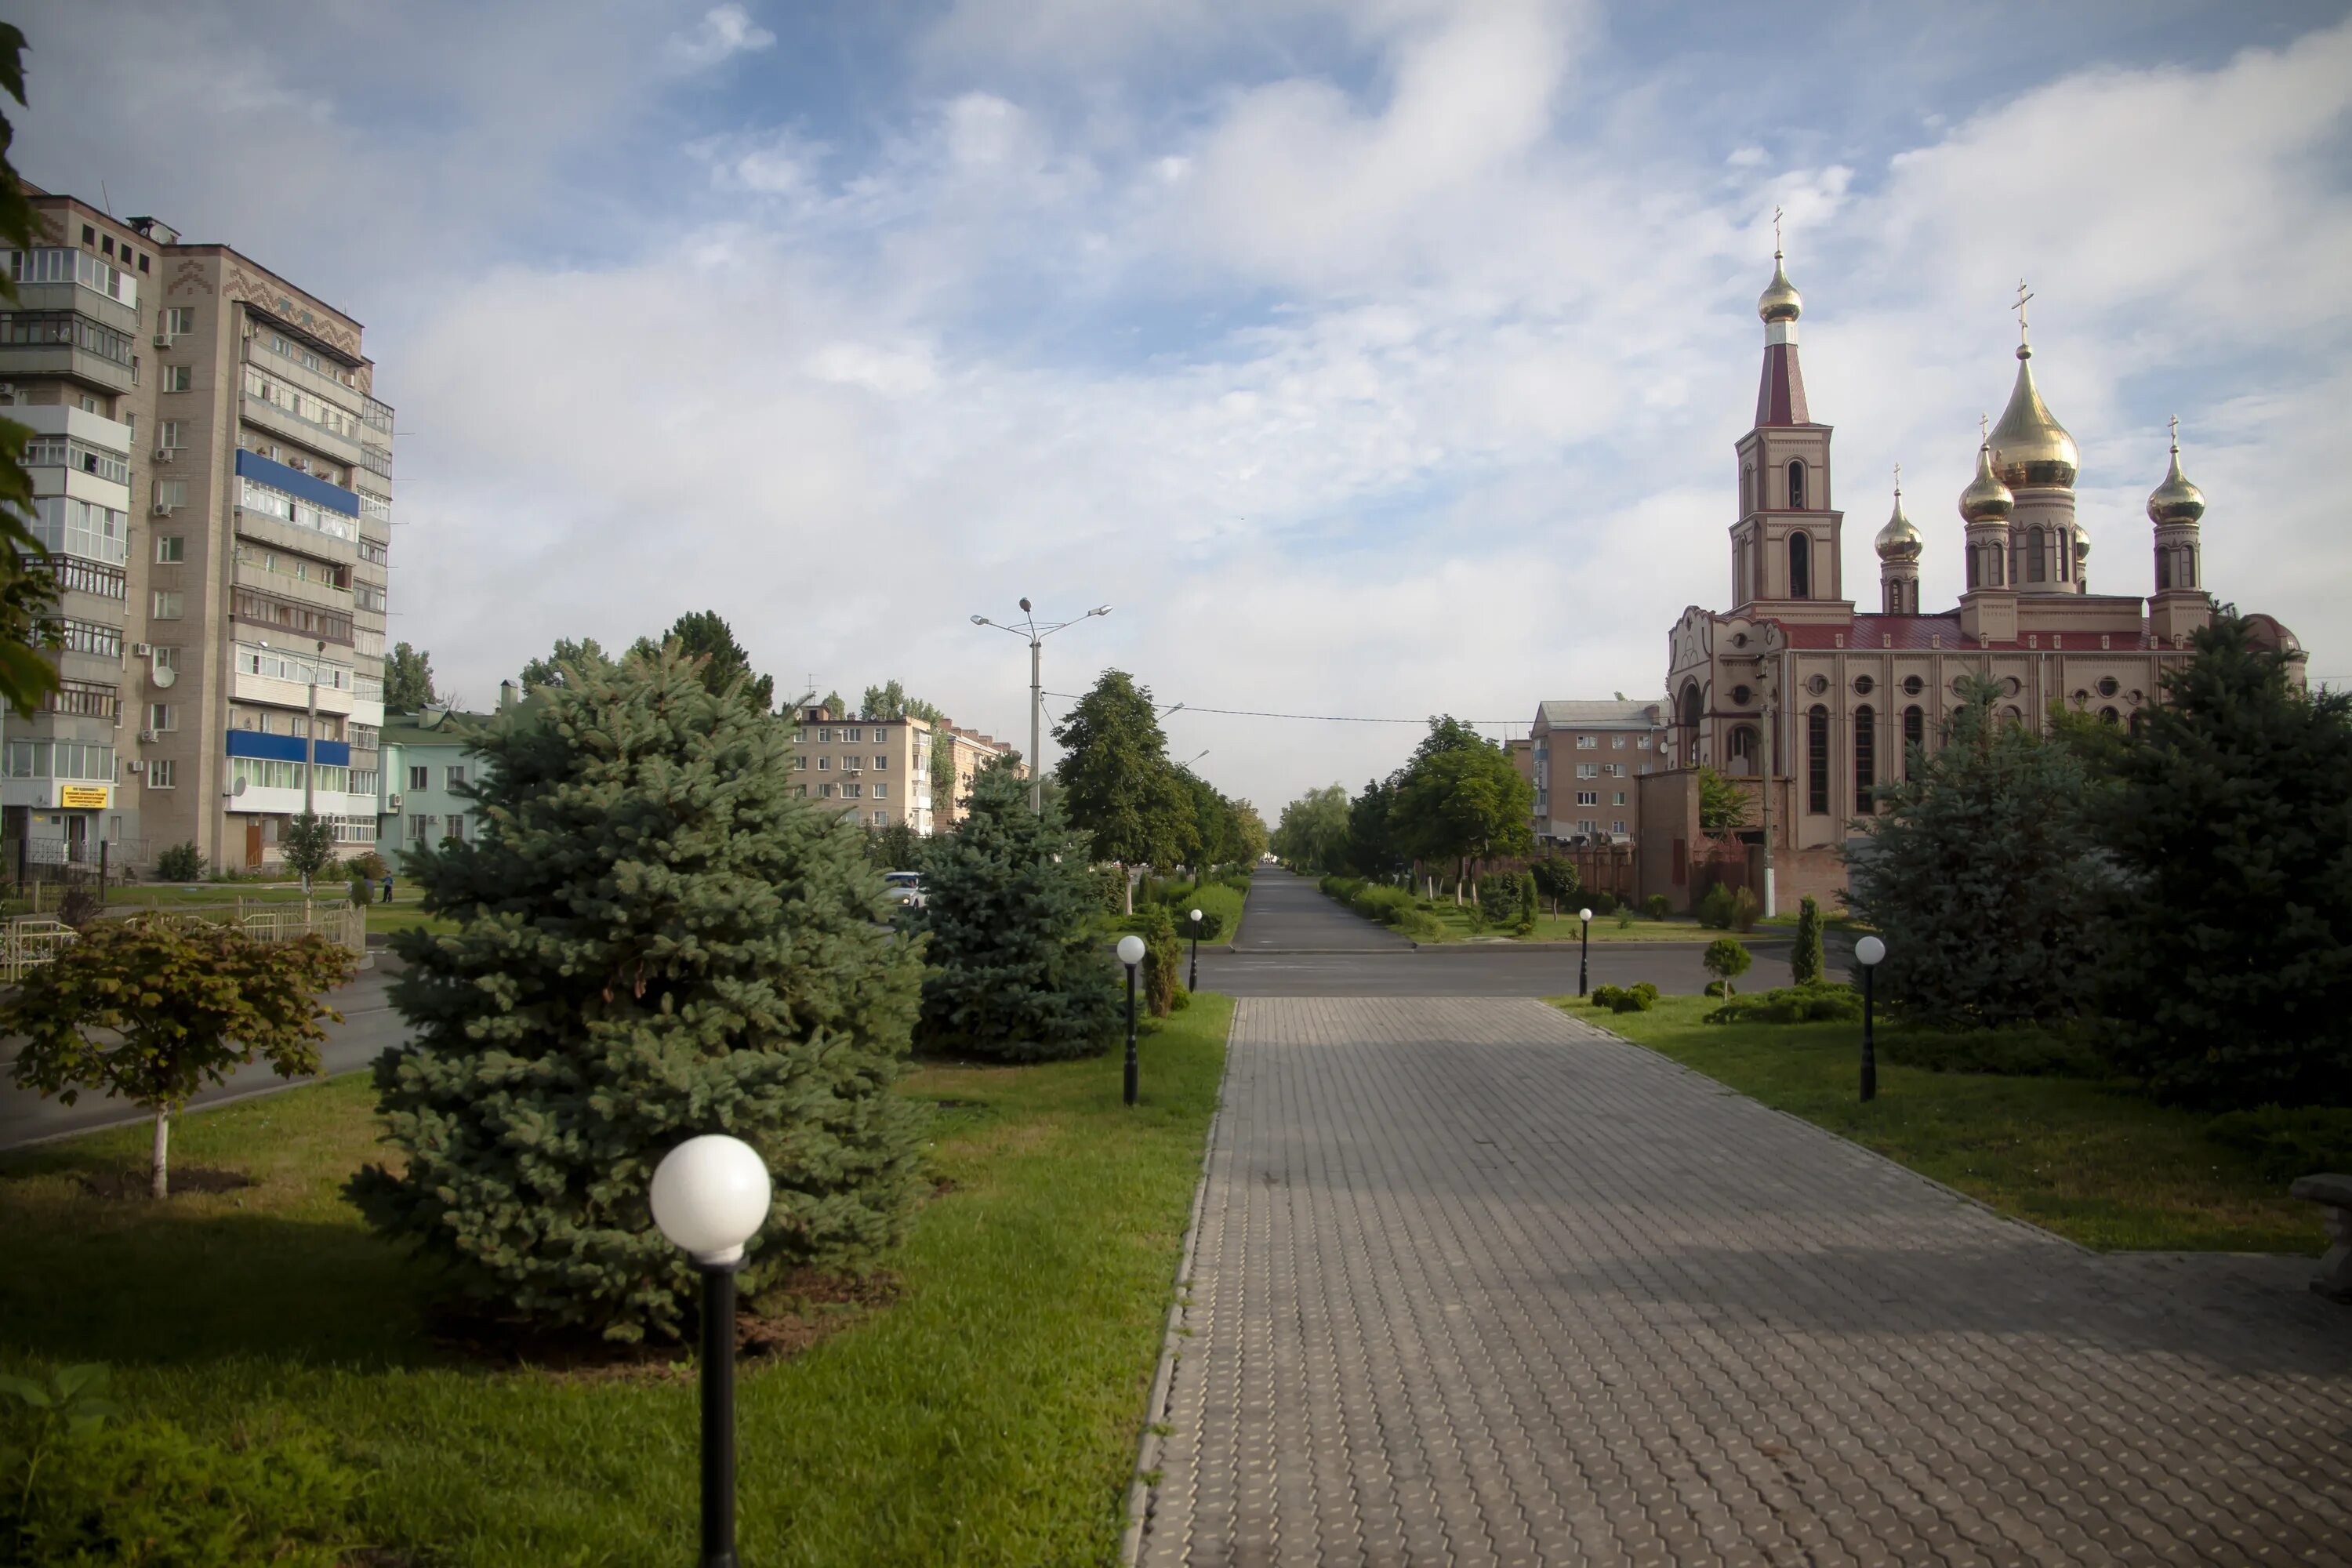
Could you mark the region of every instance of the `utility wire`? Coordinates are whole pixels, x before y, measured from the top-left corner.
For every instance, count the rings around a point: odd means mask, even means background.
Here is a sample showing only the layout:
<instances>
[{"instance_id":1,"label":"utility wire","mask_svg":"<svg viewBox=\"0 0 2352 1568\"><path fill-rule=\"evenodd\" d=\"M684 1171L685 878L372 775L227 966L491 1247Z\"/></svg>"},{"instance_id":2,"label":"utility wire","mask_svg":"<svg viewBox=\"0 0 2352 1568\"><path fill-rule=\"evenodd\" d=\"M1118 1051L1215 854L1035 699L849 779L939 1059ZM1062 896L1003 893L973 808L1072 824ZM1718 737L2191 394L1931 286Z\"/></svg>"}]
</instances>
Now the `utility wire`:
<instances>
[{"instance_id":1,"label":"utility wire","mask_svg":"<svg viewBox=\"0 0 2352 1568\"><path fill-rule=\"evenodd\" d=\"M1225 710L1185 702L1182 710L1188 713L1207 713L1229 716L1262 717L1291 721L1329 722L1426 724L1430 716L1404 718L1298 714L1259 710ZM1493 721L1456 720L1463 724L1475 726L1508 726L1523 721ZM1082 694L1048 693L1051 697L1078 700Z\"/></svg>"}]
</instances>

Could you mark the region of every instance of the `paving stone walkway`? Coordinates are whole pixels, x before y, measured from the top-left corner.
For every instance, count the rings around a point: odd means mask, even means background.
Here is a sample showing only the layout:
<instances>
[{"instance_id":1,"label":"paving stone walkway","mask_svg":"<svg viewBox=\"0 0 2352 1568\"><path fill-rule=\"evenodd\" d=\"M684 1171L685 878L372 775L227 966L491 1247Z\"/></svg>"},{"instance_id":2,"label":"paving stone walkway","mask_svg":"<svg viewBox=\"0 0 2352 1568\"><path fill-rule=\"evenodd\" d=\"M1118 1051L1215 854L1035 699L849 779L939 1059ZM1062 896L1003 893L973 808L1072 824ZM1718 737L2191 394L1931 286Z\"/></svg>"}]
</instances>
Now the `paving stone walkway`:
<instances>
[{"instance_id":1,"label":"paving stone walkway","mask_svg":"<svg viewBox=\"0 0 2352 1568\"><path fill-rule=\"evenodd\" d=\"M1224 1100L1213 1146L1140 1555L1144 1564L2352 1563L2352 1313L2305 1293L2306 1260L2095 1255L1993 1215L1900 1168L1535 1002L1513 1000L1254 999L1239 1003Z\"/></svg>"}]
</instances>

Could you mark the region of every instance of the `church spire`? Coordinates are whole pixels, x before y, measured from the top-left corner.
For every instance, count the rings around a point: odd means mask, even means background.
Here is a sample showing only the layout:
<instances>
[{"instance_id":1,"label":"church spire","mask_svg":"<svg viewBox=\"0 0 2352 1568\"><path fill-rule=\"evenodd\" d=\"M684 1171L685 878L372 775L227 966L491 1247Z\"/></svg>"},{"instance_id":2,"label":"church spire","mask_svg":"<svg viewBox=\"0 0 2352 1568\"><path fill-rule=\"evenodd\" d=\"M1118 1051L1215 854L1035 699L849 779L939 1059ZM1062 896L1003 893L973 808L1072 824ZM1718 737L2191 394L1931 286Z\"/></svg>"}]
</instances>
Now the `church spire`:
<instances>
[{"instance_id":1,"label":"church spire","mask_svg":"<svg viewBox=\"0 0 2352 1568\"><path fill-rule=\"evenodd\" d=\"M1780 237L1780 210L1774 213L1776 246L1774 276L1758 300L1758 312L1766 328L1766 351L1755 423L1759 426L1811 424L1797 350L1797 323L1802 310L1802 298L1787 276Z\"/></svg>"}]
</instances>

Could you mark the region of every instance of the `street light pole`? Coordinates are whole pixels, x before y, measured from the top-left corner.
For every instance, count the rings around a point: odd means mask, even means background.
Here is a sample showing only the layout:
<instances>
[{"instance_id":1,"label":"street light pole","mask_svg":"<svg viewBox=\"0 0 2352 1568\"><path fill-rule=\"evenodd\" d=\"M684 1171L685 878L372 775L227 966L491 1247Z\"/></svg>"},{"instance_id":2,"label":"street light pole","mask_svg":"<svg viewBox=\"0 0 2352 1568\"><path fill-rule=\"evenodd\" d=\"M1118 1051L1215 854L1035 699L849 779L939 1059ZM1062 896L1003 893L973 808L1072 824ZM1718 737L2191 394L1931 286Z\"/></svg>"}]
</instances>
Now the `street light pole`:
<instances>
[{"instance_id":1,"label":"street light pole","mask_svg":"<svg viewBox=\"0 0 2352 1568\"><path fill-rule=\"evenodd\" d=\"M1198 991L1197 975L1198 948L1202 928L1203 911L1196 908L1189 911L1192 926L1192 943L1187 991Z\"/></svg>"},{"instance_id":2,"label":"street light pole","mask_svg":"<svg viewBox=\"0 0 2352 1568\"><path fill-rule=\"evenodd\" d=\"M1764 918L1770 919L1777 913L1771 819L1771 804L1775 783L1777 727L1777 693L1768 674L1765 678L1766 698L1764 708L1764 774L1760 795L1762 802L1762 867Z\"/></svg>"},{"instance_id":3,"label":"street light pole","mask_svg":"<svg viewBox=\"0 0 2352 1568\"><path fill-rule=\"evenodd\" d=\"M1589 967L1589 944L1590 928L1593 911L1589 906L1580 910L1580 937L1579 997L1584 997L1588 991Z\"/></svg>"},{"instance_id":4,"label":"street light pole","mask_svg":"<svg viewBox=\"0 0 2352 1568\"><path fill-rule=\"evenodd\" d=\"M1031 799L1033 812L1042 816L1042 699L1041 647L1043 639L1082 620L1108 615L1112 606L1104 605L1071 620L1040 626L1035 620L1031 601L1024 596L1018 603L1025 619L1019 626L995 622L979 614L969 616L973 625L1005 630L1024 638L1030 646L1032 668L1032 742L1028 762L1032 771Z\"/></svg>"},{"instance_id":5,"label":"street light pole","mask_svg":"<svg viewBox=\"0 0 2352 1568\"><path fill-rule=\"evenodd\" d=\"M1859 1099L1864 1102L1874 1100L1876 1091L1876 1072L1874 1054L1874 981L1875 968L1885 956L1885 949L1883 941L1874 934L1861 939L1855 945L1855 957L1863 969L1864 989L1864 1023Z\"/></svg>"},{"instance_id":6,"label":"street light pole","mask_svg":"<svg viewBox=\"0 0 2352 1568\"><path fill-rule=\"evenodd\" d=\"M1124 1104L1132 1107L1139 1101L1139 1067L1138 1055L1136 995L1138 966L1145 955L1145 944L1140 937L1131 933L1122 937L1117 945L1117 952L1126 970L1126 1047L1124 1068Z\"/></svg>"}]
</instances>

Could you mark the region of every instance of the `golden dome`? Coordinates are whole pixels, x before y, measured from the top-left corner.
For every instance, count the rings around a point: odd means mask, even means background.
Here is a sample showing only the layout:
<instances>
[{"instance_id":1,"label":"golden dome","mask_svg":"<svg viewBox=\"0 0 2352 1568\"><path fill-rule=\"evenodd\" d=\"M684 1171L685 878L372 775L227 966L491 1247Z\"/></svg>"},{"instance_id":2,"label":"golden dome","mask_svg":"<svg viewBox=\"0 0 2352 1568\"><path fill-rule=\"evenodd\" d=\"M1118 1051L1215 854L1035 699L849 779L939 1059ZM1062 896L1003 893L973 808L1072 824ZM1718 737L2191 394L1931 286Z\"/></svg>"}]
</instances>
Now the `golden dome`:
<instances>
[{"instance_id":1,"label":"golden dome","mask_svg":"<svg viewBox=\"0 0 2352 1568\"><path fill-rule=\"evenodd\" d=\"M1796 321L1801 316L1802 307L1801 297L1785 273L1780 251L1775 250L1775 270L1772 279L1759 298L1757 311L1765 323Z\"/></svg>"},{"instance_id":2,"label":"golden dome","mask_svg":"<svg viewBox=\"0 0 2352 1568\"><path fill-rule=\"evenodd\" d=\"M1959 498L1959 510L1969 523L2007 521L2013 510L2014 499L2011 489L1994 471L1989 441L1980 447L1976 476Z\"/></svg>"},{"instance_id":3,"label":"golden dome","mask_svg":"<svg viewBox=\"0 0 2352 1568\"><path fill-rule=\"evenodd\" d=\"M2194 525L2200 520L2206 505L2200 490L2185 479L2181 469L2176 429L2168 474L2160 485L2150 494L2146 510L2152 522L2158 524Z\"/></svg>"},{"instance_id":4,"label":"golden dome","mask_svg":"<svg viewBox=\"0 0 2352 1568\"><path fill-rule=\"evenodd\" d=\"M2021 364L2011 399L1989 437L2000 479L2011 488L2051 487L2072 488L2079 470L2079 451L2072 437L2049 411L2038 391L2030 365L2032 349L2022 342L2016 352Z\"/></svg>"},{"instance_id":5,"label":"golden dome","mask_svg":"<svg viewBox=\"0 0 2352 1568\"><path fill-rule=\"evenodd\" d=\"M1875 536L1874 547L1883 562L1917 562L1923 552L1924 542L1921 535L1903 510L1899 485L1895 488L1893 511L1887 522Z\"/></svg>"}]
</instances>

